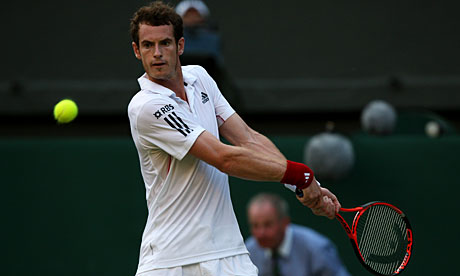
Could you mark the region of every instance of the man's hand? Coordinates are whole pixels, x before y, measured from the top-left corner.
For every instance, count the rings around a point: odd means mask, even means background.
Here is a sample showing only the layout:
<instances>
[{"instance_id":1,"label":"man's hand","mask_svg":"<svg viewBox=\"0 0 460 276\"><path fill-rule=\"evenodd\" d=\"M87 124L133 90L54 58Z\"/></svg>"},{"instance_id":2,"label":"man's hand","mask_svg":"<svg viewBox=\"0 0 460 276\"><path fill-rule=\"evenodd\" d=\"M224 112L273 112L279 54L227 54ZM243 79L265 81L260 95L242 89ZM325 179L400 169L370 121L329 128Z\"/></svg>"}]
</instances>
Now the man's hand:
<instances>
[{"instance_id":1,"label":"man's hand","mask_svg":"<svg viewBox=\"0 0 460 276\"><path fill-rule=\"evenodd\" d=\"M335 213L338 213L340 211L341 205L336 196L331 192L327 189L325 188L321 188L323 196L323 197L327 197L328 199L332 201L332 202L335 207Z\"/></svg>"},{"instance_id":2,"label":"man's hand","mask_svg":"<svg viewBox=\"0 0 460 276\"><path fill-rule=\"evenodd\" d=\"M297 196L298 200L304 205L310 208L315 215L324 216L328 217L330 219L334 219L336 214L339 210L341 206L336 196L326 188L321 188L317 182L315 178L314 180L307 188L303 189L303 197Z\"/></svg>"}]
</instances>

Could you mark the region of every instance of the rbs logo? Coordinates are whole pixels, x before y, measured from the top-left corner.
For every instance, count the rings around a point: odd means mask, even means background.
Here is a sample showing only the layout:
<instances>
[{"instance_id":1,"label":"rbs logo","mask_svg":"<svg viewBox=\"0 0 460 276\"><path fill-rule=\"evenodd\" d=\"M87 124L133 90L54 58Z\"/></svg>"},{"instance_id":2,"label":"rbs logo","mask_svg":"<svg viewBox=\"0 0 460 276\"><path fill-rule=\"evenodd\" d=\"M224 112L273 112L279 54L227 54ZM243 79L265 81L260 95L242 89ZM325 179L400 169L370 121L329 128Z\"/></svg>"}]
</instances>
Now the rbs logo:
<instances>
[{"instance_id":1,"label":"rbs logo","mask_svg":"<svg viewBox=\"0 0 460 276\"><path fill-rule=\"evenodd\" d=\"M174 106L171 104L167 104L169 105L166 105L155 112L154 115L156 118L157 119L158 119L163 115L170 111L174 110Z\"/></svg>"}]
</instances>

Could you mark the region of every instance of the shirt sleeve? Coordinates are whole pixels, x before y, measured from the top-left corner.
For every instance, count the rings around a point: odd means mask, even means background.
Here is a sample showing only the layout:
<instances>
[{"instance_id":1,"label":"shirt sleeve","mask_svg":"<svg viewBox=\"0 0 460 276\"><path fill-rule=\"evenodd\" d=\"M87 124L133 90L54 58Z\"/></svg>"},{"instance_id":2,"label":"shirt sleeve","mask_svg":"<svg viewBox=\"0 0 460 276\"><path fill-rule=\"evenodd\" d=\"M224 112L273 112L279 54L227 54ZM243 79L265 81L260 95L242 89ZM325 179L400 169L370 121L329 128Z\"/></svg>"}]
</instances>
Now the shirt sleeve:
<instances>
[{"instance_id":1,"label":"shirt sleeve","mask_svg":"<svg viewBox=\"0 0 460 276\"><path fill-rule=\"evenodd\" d=\"M192 114L180 110L177 103L173 100L162 99L158 101L149 101L144 104L139 113L137 119L137 126L139 137L139 141L144 147L151 148L160 148L175 158L181 160L187 153L198 137L204 130L193 118Z\"/></svg>"}]
</instances>

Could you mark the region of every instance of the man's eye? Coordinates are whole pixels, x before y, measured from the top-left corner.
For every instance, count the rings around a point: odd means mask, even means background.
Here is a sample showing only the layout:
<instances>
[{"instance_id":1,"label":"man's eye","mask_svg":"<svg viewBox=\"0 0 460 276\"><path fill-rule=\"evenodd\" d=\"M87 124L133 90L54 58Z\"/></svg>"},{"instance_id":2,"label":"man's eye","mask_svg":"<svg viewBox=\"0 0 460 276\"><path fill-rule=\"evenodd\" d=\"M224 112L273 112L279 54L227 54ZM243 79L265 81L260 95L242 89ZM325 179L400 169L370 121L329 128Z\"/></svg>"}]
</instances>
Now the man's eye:
<instances>
[{"instance_id":1,"label":"man's eye","mask_svg":"<svg viewBox=\"0 0 460 276\"><path fill-rule=\"evenodd\" d=\"M163 44L164 46L168 46L172 43L169 41L163 41Z\"/></svg>"}]
</instances>

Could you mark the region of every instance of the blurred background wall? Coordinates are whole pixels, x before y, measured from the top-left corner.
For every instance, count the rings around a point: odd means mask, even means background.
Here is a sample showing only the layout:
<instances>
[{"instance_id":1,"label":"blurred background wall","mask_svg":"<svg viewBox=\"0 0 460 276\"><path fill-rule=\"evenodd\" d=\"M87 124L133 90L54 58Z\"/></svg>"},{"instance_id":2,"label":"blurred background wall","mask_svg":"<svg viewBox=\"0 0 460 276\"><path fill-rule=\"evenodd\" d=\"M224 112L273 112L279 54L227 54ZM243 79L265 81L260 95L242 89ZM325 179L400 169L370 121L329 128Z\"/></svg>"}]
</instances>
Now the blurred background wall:
<instances>
[{"instance_id":1,"label":"blurred background wall","mask_svg":"<svg viewBox=\"0 0 460 276\"><path fill-rule=\"evenodd\" d=\"M460 74L459 1L293 1L206 1L211 11L211 19L221 33L225 68L236 89L227 95L236 109L251 126L272 138L289 159L303 162L303 148L312 136L324 131L327 122L334 122L334 131L345 134L354 145L356 163L350 175L337 181L321 181L340 196L343 205L349 207L374 200L384 200L398 205L405 210L414 226L415 252L406 275L452 275L451 263L456 260L458 241L443 242L443 238L457 230L455 196L458 192L460 140L455 130L460 123ZM133 275L136 268L140 240L146 216L144 193L136 152L130 136L126 110L129 100L138 90L136 79L144 72L132 53L129 31L129 20L134 11L148 1L26 1L5 1L0 12L0 23L3 28L0 50L0 146L2 213L2 260L4 275L57 274L84 275ZM293 220L316 228L333 239L353 275L367 275L355 259L348 242L338 223L312 216L308 210L299 206L288 190L276 185L230 179L235 208L244 237L248 235L245 212L246 201L258 191L267 190L280 193L290 201L293 211ZM365 134L360 123L361 110L373 99L384 99L398 111L398 122L392 135L378 136ZM79 117L69 125L57 125L52 117L52 108L61 98L73 98L80 107ZM425 135L425 123L434 118L449 125L449 131L435 140ZM356 188L362 189L359 194L352 192ZM441 252L451 252L449 256L442 256Z\"/></svg>"},{"instance_id":2,"label":"blurred background wall","mask_svg":"<svg viewBox=\"0 0 460 276\"><path fill-rule=\"evenodd\" d=\"M226 70L238 88L238 111L247 115L298 113L323 113L340 112L344 115L359 111L370 99L379 98L387 100L399 108L426 108L445 113L457 113L460 101L457 91L460 85L460 40L457 33L460 25L456 12L460 5L457 1L386 1L370 2L358 0L344 3L340 1L208 1L212 21L222 35L222 49ZM80 1L70 3L52 0L39 1L6 2L1 11L0 23L3 28L0 74L0 114L15 117L20 114L47 115L57 98L68 96L78 101L83 115L124 115L129 98L139 89L136 80L142 73L141 64L133 57L129 32L129 20L133 12L148 1Z\"/></svg>"}]
</instances>

